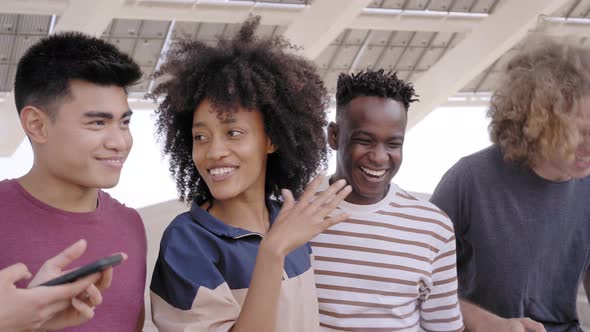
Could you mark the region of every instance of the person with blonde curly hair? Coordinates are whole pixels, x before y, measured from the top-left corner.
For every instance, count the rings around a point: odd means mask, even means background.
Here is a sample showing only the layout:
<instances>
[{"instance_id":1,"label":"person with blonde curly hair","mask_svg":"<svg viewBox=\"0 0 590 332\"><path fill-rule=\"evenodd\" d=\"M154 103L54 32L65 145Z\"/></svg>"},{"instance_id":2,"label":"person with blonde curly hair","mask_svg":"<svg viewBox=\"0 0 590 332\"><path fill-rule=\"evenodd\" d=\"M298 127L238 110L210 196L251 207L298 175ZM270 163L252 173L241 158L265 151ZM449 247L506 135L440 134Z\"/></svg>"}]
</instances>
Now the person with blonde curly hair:
<instances>
[{"instance_id":1,"label":"person with blonde curly hair","mask_svg":"<svg viewBox=\"0 0 590 332\"><path fill-rule=\"evenodd\" d=\"M581 331L576 311L576 300L579 285L582 281L588 295L590 288L590 276L587 272L590 261L590 205L587 201L590 194L590 47L543 36L526 40L522 49L507 65L492 98L488 114L491 118L490 135L493 145L472 155L463 158L445 174L430 200L445 211L454 223L457 243L457 266L462 310L467 330L477 331Z\"/></svg>"}]
</instances>

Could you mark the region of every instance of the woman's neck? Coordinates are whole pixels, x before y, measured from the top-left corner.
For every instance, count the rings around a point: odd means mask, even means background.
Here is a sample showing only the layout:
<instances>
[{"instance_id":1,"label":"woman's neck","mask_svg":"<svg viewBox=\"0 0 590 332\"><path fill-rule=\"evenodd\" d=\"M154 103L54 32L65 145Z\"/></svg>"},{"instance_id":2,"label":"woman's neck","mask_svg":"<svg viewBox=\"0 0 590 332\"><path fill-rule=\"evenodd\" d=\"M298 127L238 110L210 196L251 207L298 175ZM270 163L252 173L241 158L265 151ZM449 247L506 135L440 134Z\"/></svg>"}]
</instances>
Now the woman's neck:
<instances>
[{"instance_id":1,"label":"woman's neck","mask_svg":"<svg viewBox=\"0 0 590 332\"><path fill-rule=\"evenodd\" d=\"M245 193L237 197L226 200L213 200L212 206L210 204L205 204L205 208L211 206L208 210L210 214L229 225L262 234L266 234L270 226L269 212L266 203L266 198L263 191L262 193L250 194Z\"/></svg>"}]
</instances>

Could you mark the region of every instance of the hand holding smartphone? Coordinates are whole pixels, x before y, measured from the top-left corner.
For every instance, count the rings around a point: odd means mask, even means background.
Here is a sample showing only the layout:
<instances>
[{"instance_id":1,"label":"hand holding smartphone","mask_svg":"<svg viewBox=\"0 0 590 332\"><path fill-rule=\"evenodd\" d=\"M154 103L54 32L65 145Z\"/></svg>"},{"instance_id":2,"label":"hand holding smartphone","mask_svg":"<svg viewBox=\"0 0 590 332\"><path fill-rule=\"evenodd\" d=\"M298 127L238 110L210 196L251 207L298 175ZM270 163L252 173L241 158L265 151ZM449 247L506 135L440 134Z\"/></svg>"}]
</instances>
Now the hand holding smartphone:
<instances>
[{"instance_id":1,"label":"hand holding smartphone","mask_svg":"<svg viewBox=\"0 0 590 332\"><path fill-rule=\"evenodd\" d=\"M45 282L38 286L52 286L64 284L73 282L79 279L94 273L103 271L108 268L115 266L119 264L123 261L123 255L119 253L96 261L88 264L58 277Z\"/></svg>"}]
</instances>

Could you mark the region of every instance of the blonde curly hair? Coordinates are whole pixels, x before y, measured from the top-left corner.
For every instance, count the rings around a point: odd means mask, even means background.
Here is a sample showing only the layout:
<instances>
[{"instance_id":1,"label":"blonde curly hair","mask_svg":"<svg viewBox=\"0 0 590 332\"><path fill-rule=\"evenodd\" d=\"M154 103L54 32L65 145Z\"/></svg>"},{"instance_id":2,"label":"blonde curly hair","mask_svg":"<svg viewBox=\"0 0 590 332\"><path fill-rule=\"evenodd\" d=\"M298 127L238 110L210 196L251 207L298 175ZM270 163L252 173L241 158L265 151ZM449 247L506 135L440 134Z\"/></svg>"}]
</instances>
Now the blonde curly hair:
<instances>
[{"instance_id":1,"label":"blonde curly hair","mask_svg":"<svg viewBox=\"0 0 590 332\"><path fill-rule=\"evenodd\" d=\"M506 160L528 167L534 167L535 162L548 160L557 155L564 158L573 159L576 148L582 138L576 126L576 119L580 111L579 103L584 96L590 94L590 48L574 44L570 39L559 40L545 36L536 36L525 41L523 49L508 62L503 72L497 88L492 97L488 116L492 119L489 128L491 141L499 146Z\"/></svg>"}]
</instances>

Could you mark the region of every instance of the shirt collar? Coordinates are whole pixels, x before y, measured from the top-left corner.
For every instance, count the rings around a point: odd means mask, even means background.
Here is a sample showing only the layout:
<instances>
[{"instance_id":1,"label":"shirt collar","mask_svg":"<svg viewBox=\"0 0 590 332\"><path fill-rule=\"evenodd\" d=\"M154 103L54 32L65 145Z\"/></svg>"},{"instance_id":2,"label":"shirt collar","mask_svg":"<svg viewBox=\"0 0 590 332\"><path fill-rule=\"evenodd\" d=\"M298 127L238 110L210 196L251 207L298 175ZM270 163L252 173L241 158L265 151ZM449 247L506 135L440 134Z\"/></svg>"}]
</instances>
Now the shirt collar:
<instances>
[{"instance_id":1,"label":"shirt collar","mask_svg":"<svg viewBox=\"0 0 590 332\"><path fill-rule=\"evenodd\" d=\"M194 201L191 206L190 213L194 221L212 233L220 237L225 237L235 239L254 235L262 237L262 234L229 225L218 219L202 208L197 204ZM269 216L271 225L273 224L280 210L281 203L275 200L268 199L266 205L269 211Z\"/></svg>"}]
</instances>

